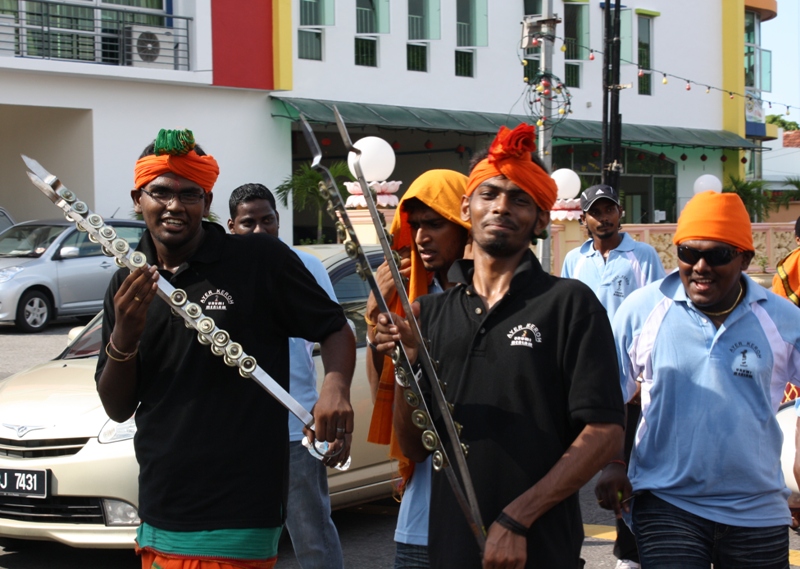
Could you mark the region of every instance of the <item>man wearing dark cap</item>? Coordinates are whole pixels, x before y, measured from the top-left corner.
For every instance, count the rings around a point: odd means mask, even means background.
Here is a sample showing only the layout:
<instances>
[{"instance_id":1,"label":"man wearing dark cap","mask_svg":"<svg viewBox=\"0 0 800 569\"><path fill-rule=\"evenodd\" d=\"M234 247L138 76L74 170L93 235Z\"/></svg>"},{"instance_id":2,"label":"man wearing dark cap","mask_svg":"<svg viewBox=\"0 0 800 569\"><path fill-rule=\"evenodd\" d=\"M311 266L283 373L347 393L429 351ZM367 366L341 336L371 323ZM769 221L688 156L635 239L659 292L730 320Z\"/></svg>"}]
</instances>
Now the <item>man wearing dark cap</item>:
<instances>
[{"instance_id":1,"label":"man wearing dark cap","mask_svg":"<svg viewBox=\"0 0 800 569\"><path fill-rule=\"evenodd\" d=\"M610 321L623 300L633 291L666 275L656 250L648 244L635 241L629 234L620 231L620 220L623 214L617 191L609 185L593 185L581 194L580 201L582 210L581 221L588 229L590 238L580 247L572 250L566 256L562 270L562 277L579 279L592 288L608 312Z\"/></svg>"},{"instance_id":2,"label":"man wearing dark cap","mask_svg":"<svg viewBox=\"0 0 800 569\"><path fill-rule=\"evenodd\" d=\"M629 469L615 463L603 471L596 492L600 505L620 512L620 499L627 500L621 508L631 511L633 529L643 567L694 569L752 567L763 569L789 569L787 527L792 519L786 502L789 495L781 470L782 433L776 417L787 381L800 384L800 314L791 304L754 282L744 273L755 253L750 217L738 194L707 192L694 195L681 213L673 239L679 262L677 271L633 293L617 311L613 324L623 391L629 399L641 383L642 418L637 429Z\"/></svg>"},{"instance_id":3,"label":"man wearing dark cap","mask_svg":"<svg viewBox=\"0 0 800 569\"><path fill-rule=\"evenodd\" d=\"M611 321L617 309L626 297L635 290L665 276L663 266L654 248L648 244L635 241L626 233L620 231L620 220L623 214L618 193L612 186L600 184L589 187L580 195L580 202L583 213L580 220L587 226L590 238L580 247L567 253L562 270L562 277L579 279L592 288L607 311ZM618 560L615 569L637 569L639 565L634 537L623 521L618 519L614 553ZM625 460L628 460L632 443L632 434L639 419L640 409L637 397L627 405L627 422L625 452Z\"/></svg>"},{"instance_id":4,"label":"man wearing dark cap","mask_svg":"<svg viewBox=\"0 0 800 569\"><path fill-rule=\"evenodd\" d=\"M467 463L483 521L488 531L483 558L444 472L433 473L429 531L430 567L461 569L557 567L561 569L580 569L583 532L577 492L622 446L623 403L619 385L612 377L618 373L610 327L603 307L589 289L579 281L557 278L544 271L530 248L532 239L543 236L558 189L549 174L531 159L535 148L533 126L521 125L511 131L503 126L491 145L488 156L472 168L461 208L461 219L471 222L474 259L455 261L447 277L457 285L442 293L418 298L422 335L429 341L454 419L461 425L460 442L468 446ZM396 386L394 424L403 454L421 463L428 455L402 389ZM401 340L412 362L416 357L416 341L402 318L381 314L374 339L381 349L391 349ZM443 444L449 454L459 442L446 440ZM442 434L440 418L434 408L432 418Z\"/></svg>"}]
</instances>

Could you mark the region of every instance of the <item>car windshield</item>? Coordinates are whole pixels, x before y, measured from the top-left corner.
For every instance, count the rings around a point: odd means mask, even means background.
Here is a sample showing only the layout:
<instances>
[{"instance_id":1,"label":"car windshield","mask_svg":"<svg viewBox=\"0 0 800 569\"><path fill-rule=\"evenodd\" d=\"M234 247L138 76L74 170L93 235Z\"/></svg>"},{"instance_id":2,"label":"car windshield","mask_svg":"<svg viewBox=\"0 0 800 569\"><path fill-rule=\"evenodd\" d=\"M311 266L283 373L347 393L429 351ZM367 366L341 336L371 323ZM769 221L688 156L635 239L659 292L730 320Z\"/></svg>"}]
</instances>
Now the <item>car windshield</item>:
<instances>
[{"instance_id":1,"label":"car windshield","mask_svg":"<svg viewBox=\"0 0 800 569\"><path fill-rule=\"evenodd\" d=\"M102 312L93 318L89 323L70 344L62 355L62 359L74 359L92 357L98 355L101 346L102 318Z\"/></svg>"},{"instance_id":2,"label":"car windshield","mask_svg":"<svg viewBox=\"0 0 800 569\"><path fill-rule=\"evenodd\" d=\"M0 235L0 257L40 257L59 235L69 227L61 225L21 225L12 227Z\"/></svg>"}]
</instances>

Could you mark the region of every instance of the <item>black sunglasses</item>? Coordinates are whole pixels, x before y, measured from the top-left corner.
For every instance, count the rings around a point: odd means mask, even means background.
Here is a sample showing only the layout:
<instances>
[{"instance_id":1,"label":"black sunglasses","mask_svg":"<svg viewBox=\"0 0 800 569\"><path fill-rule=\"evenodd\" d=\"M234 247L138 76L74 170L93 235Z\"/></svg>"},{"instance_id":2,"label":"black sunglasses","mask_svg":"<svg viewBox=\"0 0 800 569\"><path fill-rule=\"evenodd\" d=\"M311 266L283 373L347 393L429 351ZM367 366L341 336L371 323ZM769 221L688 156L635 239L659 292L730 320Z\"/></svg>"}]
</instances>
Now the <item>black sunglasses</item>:
<instances>
[{"instance_id":1,"label":"black sunglasses","mask_svg":"<svg viewBox=\"0 0 800 569\"><path fill-rule=\"evenodd\" d=\"M705 250L699 250L680 244L677 248L677 255L680 261L692 265L697 263L703 258L709 266L713 267L727 265L743 252L729 247L717 247Z\"/></svg>"},{"instance_id":2,"label":"black sunglasses","mask_svg":"<svg viewBox=\"0 0 800 569\"><path fill-rule=\"evenodd\" d=\"M140 189L141 192L149 196L150 198L163 205L168 205L176 198L182 203L186 205L196 204L203 200L205 193L187 192L174 192L169 190L157 189L150 191Z\"/></svg>"}]
</instances>

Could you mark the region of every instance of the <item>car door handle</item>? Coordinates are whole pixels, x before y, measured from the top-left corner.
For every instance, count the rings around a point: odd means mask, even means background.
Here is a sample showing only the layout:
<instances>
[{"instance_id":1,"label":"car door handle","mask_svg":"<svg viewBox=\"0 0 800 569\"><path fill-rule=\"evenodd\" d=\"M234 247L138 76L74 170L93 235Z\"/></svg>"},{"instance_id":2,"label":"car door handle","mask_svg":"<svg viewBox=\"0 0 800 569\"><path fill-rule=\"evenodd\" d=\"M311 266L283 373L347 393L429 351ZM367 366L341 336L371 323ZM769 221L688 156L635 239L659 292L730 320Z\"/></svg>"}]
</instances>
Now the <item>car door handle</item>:
<instances>
[{"instance_id":1,"label":"car door handle","mask_svg":"<svg viewBox=\"0 0 800 569\"><path fill-rule=\"evenodd\" d=\"M112 265L112 264L107 261L103 261L100 265L101 268L106 269L113 266Z\"/></svg>"}]
</instances>

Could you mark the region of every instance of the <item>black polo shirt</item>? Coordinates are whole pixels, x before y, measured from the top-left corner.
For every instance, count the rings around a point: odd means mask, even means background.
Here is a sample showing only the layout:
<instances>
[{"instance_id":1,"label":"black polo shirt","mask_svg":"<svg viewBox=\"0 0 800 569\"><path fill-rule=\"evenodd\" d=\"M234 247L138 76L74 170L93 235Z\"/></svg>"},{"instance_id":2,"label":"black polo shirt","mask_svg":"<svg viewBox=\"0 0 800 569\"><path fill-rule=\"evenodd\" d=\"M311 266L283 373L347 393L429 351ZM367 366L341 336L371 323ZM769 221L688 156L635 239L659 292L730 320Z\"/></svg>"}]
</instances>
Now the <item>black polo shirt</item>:
<instances>
[{"instance_id":1,"label":"black polo shirt","mask_svg":"<svg viewBox=\"0 0 800 569\"><path fill-rule=\"evenodd\" d=\"M504 507L535 484L552 468L587 423L623 423L624 411L614 342L606 311L591 290L579 281L559 278L546 274L533 254L528 252L514 275L508 293L488 312L472 285L472 261L459 261L450 269L449 280L461 284L442 294L420 298L422 332L431 342L431 355L439 361L440 379L446 383L446 399L454 405L454 419L463 426L461 438L469 447L467 462L487 530ZM429 534L431 567L469 568L481 566L477 545L444 475L439 472L433 476ZM584 537L577 493L550 510L531 527L528 536L528 567L582 568L579 558ZM445 433L441 422L437 419L438 432Z\"/></svg>"},{"instance_id":2,"label":"black polo shirt","mask_svg":"<svg viewBox=\"0 0 800 569\"><path fill-rule=\"evenodd\" d=\"M150 305L138 355L138 396L140 403L136 413L137 432L134 441L139 466L139 513L142 520L160 529L175 531L276 527L283 522L288 449L287 411L253 380L240 377L237 368L228 367L195 339L198 335L159 298ZM341 308L319 286L296 255L278 239L264 235L227 235L219 225L204 222L205 239L192 258L175 272L161 271L161 277L187 292L189 301L194 302L251 355L286 390L289 386L289 336L321 341L347 323ZM130 271L122 269L113 276L104 303L103 342L107 343L115 322L113 297ZM155 264L156 252L149 232L144 233L139 248ZM101 350L96 375L99 379L107 358Z\"/></svg>"}]
</instances>

